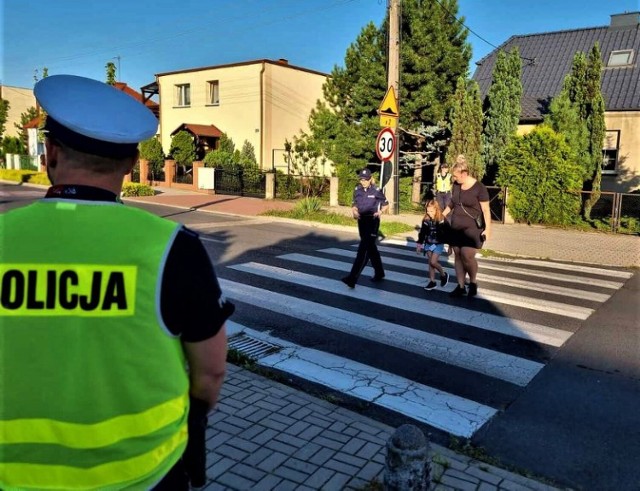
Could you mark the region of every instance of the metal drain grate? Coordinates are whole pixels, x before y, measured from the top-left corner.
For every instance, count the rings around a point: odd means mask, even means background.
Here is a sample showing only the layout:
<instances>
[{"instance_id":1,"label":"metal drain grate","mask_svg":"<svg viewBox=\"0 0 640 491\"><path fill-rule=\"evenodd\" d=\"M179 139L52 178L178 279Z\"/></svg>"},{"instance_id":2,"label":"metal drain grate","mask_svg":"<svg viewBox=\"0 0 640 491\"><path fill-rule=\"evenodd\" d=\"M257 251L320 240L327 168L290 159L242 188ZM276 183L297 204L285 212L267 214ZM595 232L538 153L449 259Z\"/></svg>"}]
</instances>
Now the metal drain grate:
<instances>
[{"instance_id":1,"label":"metal drain grate","mask_svg":"<svg viewBox=\"0 0 640 491\"><path fill-rule=\"evenodd\" d=\"M234 349L255 360L262 358L276 352L280 351L283 347L278 345L254 338L243 333L241 333L228 338L228 347Z\"/></svg>"}]
</instances>

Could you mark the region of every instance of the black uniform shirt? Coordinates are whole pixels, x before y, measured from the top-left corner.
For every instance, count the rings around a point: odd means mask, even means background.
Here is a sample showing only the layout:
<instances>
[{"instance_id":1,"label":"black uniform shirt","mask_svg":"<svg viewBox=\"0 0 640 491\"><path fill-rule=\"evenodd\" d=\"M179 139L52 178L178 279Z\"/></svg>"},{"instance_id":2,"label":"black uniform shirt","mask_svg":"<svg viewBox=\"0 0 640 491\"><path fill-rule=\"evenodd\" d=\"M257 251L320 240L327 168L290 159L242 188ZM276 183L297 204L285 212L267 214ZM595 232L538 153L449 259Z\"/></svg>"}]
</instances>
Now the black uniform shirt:
<instances>
[{"instance_id":1,"label":"black uniform shirt","mask_svg":"<svg viewBox=\"0 0 640 491\"><path fill-rule=\"evenodd\" d=\"M363 216L369 216L379 211L384 206L388 205L388 201L380 189L376 186L372 184L366 189L359 183L354 190L353 197L352 206L357 207L359 214Z\"/></svg>"},{"instance_id":2,"label":"black uniform shirt","mask_svg":"<svg viewBox=\"0 0 640 491\"><path fill-rule=\"evenodd\" d=\"M173 334L179 335L184 342L198 342L215 336L226 320L234 311L234 305L224 299L214 270L209 257L196 232L183 227L177 234L166 261L161 288L161 312L164 323ZM54 186L49 189L45 198L56 198L95 201L118 201L118 197L113 193L103 189L86 186Z\"/></svg>"}]
</instances>

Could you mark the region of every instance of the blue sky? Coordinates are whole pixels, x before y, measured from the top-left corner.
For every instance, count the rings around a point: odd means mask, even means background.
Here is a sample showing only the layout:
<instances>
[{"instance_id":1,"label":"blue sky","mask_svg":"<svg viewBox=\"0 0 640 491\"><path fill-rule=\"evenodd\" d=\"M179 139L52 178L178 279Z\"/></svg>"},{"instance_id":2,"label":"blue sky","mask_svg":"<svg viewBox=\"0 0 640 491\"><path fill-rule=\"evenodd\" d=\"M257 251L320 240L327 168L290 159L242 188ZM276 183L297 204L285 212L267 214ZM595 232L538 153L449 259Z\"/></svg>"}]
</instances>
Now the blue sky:
<instances>
[{"instance_id":1,"label":"blue sky","mask_svg":"<svg viewBox=\"0 0 640 491\"><path fill-rule=\"evenodd\" d=\"M329 73L334 65L342 65L346 50L367 22L382 23L387 0L130 0L1 0L0 33L2 37L0 81L7 86L33 87L35 70L47 66L50 74L69 73L105 80L105 63L112 61L121 68L119 79L136 88L154 81L154 75L161 72L265 58L273 59L286 58L292 64ZM473 48L471 72L475 62L494 48L489 43L498 46L512 35L607 25L611 14L640 10L640 0L459 0L460 12L465 18L465 24L484 40L471 33L468 38Z\"/></svg>"}]
</instances>

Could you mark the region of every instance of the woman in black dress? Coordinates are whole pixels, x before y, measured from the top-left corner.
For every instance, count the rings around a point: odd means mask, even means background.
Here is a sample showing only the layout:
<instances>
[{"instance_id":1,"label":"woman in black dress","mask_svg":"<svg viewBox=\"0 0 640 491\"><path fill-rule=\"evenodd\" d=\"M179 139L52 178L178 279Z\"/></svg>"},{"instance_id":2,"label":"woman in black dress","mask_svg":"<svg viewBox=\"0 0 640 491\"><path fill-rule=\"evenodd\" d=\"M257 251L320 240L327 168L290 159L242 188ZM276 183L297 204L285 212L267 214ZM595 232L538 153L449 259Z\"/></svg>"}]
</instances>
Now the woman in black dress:
<instances>
[{"instance_id":1,"label":"woman in black dress","mask_svg":"<svg viewBox=\"0 0 640 491\"><path fill-rule=\"evenodd\" d=\"M455 254L455 268L458 285L450 294L454 297L459 297L466 294L471 297L477 295L477 286L476 277L478 269L478 264L475 257L478 250L482 248L484 241L490 236L491 222L488 191L484 185L471 176L464 155L459 155L452 169L452 174L454 181L451 200L444 212L445 216L451 214L450 244ZM469 278L469 286L468 293L465 287L465 279L467 274ZM482 229L477 223L481 217L484 223Z\"/></svg>"}]
</instances>

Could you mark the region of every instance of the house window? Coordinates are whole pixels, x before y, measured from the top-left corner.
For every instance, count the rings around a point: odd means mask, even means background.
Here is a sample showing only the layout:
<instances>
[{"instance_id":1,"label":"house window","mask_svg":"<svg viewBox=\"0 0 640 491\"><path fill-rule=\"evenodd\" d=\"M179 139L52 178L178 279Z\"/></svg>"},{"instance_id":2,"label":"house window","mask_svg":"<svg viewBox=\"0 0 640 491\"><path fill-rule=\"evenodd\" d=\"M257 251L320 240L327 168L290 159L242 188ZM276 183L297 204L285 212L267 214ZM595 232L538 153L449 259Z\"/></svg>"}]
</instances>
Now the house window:
<instances>
[{"instance_id":1,"label":"house window","mask_svg":"<svg viewBox=\"0 0 640 491\"><path fill-rule=\"evenodd\" d=\"M190 106L190 84L181 84L175 86L176 90L176 106Z\"/></svg>"},{"instance_id":2,"label":"house window","mask_svg":"<svg viewBox=\"0 0 640 491\"><path fill-rule=\"evenodd\" d=\"M631 65L633 61L633 52L632 48L627 50L622 50L612 51L609 58L607 66L610 67L622 67Z\"/></svg>"},{"instance_id":3,"label":"house window","mask_svg":"<svg viewBox=\"0 0 640 491\"><path fill-rule=\"evenodd\" d=\"M602 169L603 173L614 173L617 168L619 150L620 130L606 130L603 147L603 154Z\"/></svg>"},{"instance_id":4,"label":"house window","mask_svg":"<svg viewBox=\"0 0 640 491\"><path fill-rule=\"evenodd\" d=\"M220 102L219 97L219 80L213 81L207 81L208 104L213 105L219 105Z\"/></svg>"}]
</instances>

